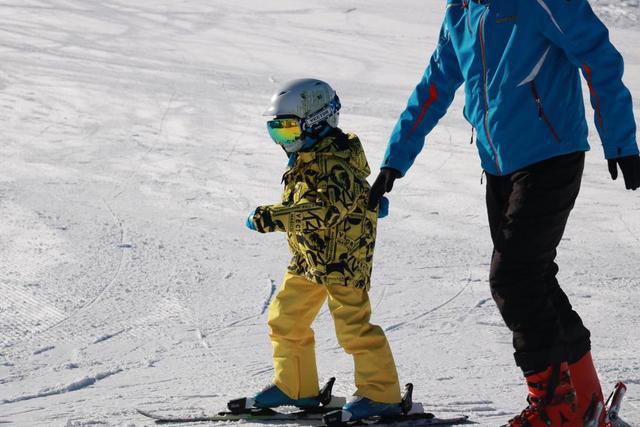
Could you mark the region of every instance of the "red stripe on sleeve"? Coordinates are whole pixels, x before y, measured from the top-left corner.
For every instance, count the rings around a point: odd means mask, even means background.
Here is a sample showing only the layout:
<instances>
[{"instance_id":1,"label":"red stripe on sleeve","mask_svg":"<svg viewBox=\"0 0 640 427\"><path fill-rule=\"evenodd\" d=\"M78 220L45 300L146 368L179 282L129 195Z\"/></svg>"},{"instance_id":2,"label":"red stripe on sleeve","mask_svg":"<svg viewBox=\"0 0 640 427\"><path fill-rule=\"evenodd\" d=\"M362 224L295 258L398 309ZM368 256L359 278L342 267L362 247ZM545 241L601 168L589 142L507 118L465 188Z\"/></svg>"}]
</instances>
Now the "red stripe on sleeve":
<instances>
[{"instance_id":1,"label":"red stripe on sleeve","mask_svg":"<svg viewBox=\"0 0 640 427\"><path fill-rule=\"evenodd\" d=\"M415 122L412 128L411 133L415 132L417 128L420 124L427 112L430 107L438 98L438 93L436 88L434 84L431 84L429 88L429 96L424 103L420 113Z\"/></svg>"},{"instance_id":2,"label":"red stripe on sleeve","mask_svg":"<svg viewBox=\"0 0 640 427\"><path fill-rule=\"evenodd\" d=\"M595 108L596 114L601 130L604 129L604 124L603 119L601 114L600 103L600 98L592 83L592 71L590 67L586 63L581 66L585 73L586 78L590 93L590 94L595 100Z\"/></svg>"}]
</instances>

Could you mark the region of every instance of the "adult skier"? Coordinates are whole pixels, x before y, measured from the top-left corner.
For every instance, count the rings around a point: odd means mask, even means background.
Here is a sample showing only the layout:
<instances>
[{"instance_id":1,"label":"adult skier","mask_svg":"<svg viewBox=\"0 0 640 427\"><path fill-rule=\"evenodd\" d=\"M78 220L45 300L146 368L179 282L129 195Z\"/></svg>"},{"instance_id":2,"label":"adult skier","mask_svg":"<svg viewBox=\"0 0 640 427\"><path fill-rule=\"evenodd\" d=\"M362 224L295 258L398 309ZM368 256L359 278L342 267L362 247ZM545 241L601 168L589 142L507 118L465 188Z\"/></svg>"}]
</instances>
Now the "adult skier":
<instances>
[{"instance_id":1,"label":"adult skier","mask_svg":"<svg viewBox=\"0 0 640 427\"><path fill-rule=\"evenodd\" d=\"M369 204L375 207L382 195L392 189L394 181L406 173L423 147L425 137L445 113L457 89L464 81L466 100L464 115L477 131L476 143L487 178L486 199L491 235L494 245L490 274L491 292L506 324L512 330L516 362L526 376L529 406L519 415L508 421L508 426L604 426L603 396L590 351L590 334L556 280L556 251L579 190L588 143L580 70L588 84L595 119L612 179L616 179L620 168L627 190L640 187L640 163L631 95L622 82L623 59L609 40L607 28L595 15L587 0L448 0L437 47L421 80L413 92L391 135L380 173L371 189Z\"/></svg>"},{"instance_id":2,"label":"adult skier","mask_svg":"<svg viewBox=\"0 0 640 427\"><path fill-rule=\"evenodd\" d=\"M343 133L338 127L340 103L335 91L325 82L314 79L299 79L287 83L277 90L265 115L272 116L266 125L272 139L285 150L289 158L288 167L283 176L284 189L281 202L257 207L247 219L247 227L260 233L285 232L292 257L280 289L269 308L268 321L273 348L274 382L258 393L253 400L257 408L272 408L281 406L314 407L320 406L314 335L311 325L326 300L332 314L339 343L354 358L356 390L355 397L344 406L339 421L351 421L374 416L395 416L401 414L399 382L390 346L382 329L370 323L371 307L368 297L378 214L384 215L385 206L366 209L370 186L366 179L370 170L362 145L356 135Z\"/></svg>"}]
</instances>

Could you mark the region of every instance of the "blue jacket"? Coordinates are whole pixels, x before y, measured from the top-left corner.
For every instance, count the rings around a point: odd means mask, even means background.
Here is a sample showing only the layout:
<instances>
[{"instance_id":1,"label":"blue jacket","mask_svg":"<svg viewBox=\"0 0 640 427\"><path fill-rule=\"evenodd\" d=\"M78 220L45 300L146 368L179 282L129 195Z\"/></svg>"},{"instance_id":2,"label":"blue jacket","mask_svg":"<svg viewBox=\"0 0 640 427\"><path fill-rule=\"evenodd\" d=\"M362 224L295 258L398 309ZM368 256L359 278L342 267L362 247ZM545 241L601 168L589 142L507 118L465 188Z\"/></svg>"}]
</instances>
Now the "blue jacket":
<instances>
[{"instance_id":1,"label":"blue jacket","mask_svg":"<svg viewBox=\"0 0 640 427\"><path fill-rule=\"evenodd\" d=\"M465 117L477 131L476 143L480 154L483 169L494 175L504 175L545 159L573 152L590 150L587 140L588 133L580 77L580 70L588 83L595 122L607 159L637 154L636 132L631 95L622 82L623 59L609 40L607 27L596 17L587 0L448 0L445 19L442 26L437 47L421 80L412 94L392 133L382 166L397 169L404 175L424 146L424 139L446 112L458 87L465 81L466 104L464 110Z\"/></svg>"}]
</instances>

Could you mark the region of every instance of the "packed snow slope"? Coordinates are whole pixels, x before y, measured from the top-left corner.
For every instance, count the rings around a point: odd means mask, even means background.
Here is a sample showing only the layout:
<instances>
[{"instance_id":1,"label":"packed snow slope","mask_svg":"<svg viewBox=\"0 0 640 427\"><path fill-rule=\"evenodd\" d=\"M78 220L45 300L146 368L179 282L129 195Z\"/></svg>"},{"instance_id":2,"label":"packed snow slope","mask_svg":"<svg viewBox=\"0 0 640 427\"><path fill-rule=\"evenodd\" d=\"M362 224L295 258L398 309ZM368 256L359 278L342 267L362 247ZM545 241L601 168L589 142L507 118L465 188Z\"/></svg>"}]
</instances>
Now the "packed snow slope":
<instances>
[{"instance_id":1,"label":"packed snow slope","mask_svg":"<svg viewBox=\"0 0 640 427\"><path fill-rule=\"evenodd\" d=\"M133 409L197 411L221 410L228 399L254 392L268 382L272 374L265 311L284 273L288 255L283 234L260 235L245 228L244 220L256 205L278 201L285 156L267 137L262 113L277 85L291 78L319 77L332 83L343 101L342 128L360 135L374 170L380 162L389 133L433 50L444 9L442 0L170 1L5 0L0 3L0 123L0 423L20 426L151 425ZM402 382L414 382L416 398L438 414L468 414L481 426L496 426L524 408L525 387L512 359L510 337L490 297L487 280L491 250L478 156L469 142L470 128L462 116L463 98L458 96L448 115L428 138L427 148L407 177L398 182L391 196L391 215L380 224L371 296L375 322L385 327L393 348ZM593 333L594 355L606 393L618 379L630 385L623 413L629 425L640 426L640 289L640 195L609 179L599 140L593 135L582 191L559 251L560 281ZM612 27L611 36L627 60L626 80L636 100L640 98L640 57L637 1L595 2L596 9ZM353 393L352 361L337 345L330 316L324 309L315 324L321 378L338 377L337 393Z\"/></svg>"}]
</instances>

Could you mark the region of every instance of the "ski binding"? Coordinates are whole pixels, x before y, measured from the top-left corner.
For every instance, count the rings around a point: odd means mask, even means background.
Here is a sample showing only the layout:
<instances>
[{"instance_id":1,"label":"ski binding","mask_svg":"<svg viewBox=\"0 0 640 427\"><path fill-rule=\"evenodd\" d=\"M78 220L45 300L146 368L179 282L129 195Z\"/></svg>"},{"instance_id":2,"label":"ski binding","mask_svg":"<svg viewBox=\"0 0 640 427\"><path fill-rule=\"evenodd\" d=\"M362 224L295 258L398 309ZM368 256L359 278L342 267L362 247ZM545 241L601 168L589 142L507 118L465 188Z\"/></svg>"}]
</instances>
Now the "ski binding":
<instances>
[{"instance_id":1,"label":"ski binding","mask_svg":"<svg viewBox=\"0 0 640 427\"><path fill-rule=\"evenodd\" d=\"M627 389L626 385L622 382L618 382L615 386L613 391L607 400L606 405L605 403L606 409L605 425L609 427L610 426L614 426L619 417L622 401L626 393Z\"/></svg>"},{"instance_id":2,"label":"ski binding","mask_svg":"<svg viewBox=\"0 0 640 427\"><path fill-rule=\"evenodd\" d=\"M453 418L438 418L434 414L425 412L422 404L418 402L413 402L412 396L413 392L413 384L409 383L405 387L401 402L401 415L390 417L383 417L377 416L363 419L351 420L351 414L347 411L343 409L329 412L323 418L326 427L331 427L363 426L368 425L394 425L401 426L405 424L412 426L448 426L467 423L469 416L461 416Z\"/></svg>"}]
</instances>

